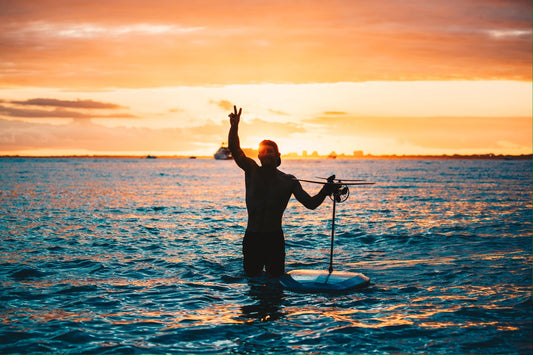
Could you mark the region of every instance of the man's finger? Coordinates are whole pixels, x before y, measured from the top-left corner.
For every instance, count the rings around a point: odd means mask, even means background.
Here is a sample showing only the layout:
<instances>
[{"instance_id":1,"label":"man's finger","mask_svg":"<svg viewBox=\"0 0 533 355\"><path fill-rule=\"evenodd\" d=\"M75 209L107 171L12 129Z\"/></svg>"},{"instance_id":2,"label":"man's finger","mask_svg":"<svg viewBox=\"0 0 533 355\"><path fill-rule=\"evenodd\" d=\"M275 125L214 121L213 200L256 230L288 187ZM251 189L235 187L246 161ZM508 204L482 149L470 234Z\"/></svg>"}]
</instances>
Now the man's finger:
<instances>
[{"instance_id":1,"label":"man's finger","mask_svg":"<svg viewBox=\"0 0 533 355\"><path fill-rule=\"evenodd\" d=\"M240 108L238 114L239 118L240 117L242 110L242 108Z\"/></svg>"},{"instance_id":2,"label":"man's finger","mask_svg":"<svg viewBox=\"0 0 533 355\"><path fill-rule=\"evenodd\" d=\"M234 104L234 113L237 114L236 104L235 106Z\"/></svg>"}]
</instances>

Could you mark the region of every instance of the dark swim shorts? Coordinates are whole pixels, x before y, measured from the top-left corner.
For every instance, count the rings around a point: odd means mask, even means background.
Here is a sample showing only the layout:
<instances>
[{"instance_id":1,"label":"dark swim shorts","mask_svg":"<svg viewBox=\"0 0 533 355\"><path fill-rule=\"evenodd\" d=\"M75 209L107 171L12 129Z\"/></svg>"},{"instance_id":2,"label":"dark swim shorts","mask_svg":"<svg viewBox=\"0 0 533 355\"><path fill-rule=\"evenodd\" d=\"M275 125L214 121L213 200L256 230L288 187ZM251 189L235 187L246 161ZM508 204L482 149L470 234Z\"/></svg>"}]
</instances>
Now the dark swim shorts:
<instances>
[{"instance_id":1,"label":"dark swim shorts","mask_svg":"<svg viewBox=\"0 0 533 355\"><path fill-rule=\"evenodd\" d=\"M259 276L262 272L264 266L268 276L273 277L278 277L285 273L285 269L284 265L285 261L285 245L283 231L269 232L252 232L246 231L243 241L243 264L245 272L247 276Z\"/></svg>"}]
</instances>

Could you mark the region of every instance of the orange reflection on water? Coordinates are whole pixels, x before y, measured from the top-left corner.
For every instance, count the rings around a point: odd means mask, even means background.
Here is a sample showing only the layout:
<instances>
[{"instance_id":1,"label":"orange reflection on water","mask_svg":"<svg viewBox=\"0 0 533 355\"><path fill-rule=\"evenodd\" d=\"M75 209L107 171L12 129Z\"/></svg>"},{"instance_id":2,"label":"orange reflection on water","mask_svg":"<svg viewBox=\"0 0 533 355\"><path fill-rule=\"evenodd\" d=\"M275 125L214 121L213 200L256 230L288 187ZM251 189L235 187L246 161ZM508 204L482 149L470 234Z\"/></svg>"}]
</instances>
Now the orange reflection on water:
<instances>
[{"instance_id":1,"label":"orange reflection on water","mask_svg":"<svg viewBox=\"0 0 533 355\"><path fill-rule=\"evenodd\" d=\"M0 323L7 325L18 322L15 318L23 317L27 317L36 322L41 323L57 320L63 321L67 320L75 322L88 322L98 319L117 325L144 323L142 322L159 323L166 325L163 329L168 329L195 326L203 325L236 324L243 323L246 321L240 318L241 313L239 305L231 304L222 304L215 306L201 309L191 310L167 311L163 309L155 311L153 310L136 309L129 311L107 313L101 312L97 313L89 311L84 311L77 313L58 308L52 309L46 309L42 308L36 309L23 308L4 312L0 317Z\"/></svg>"},{"instance_id":2,"label":"orange reflection on water","mask_svg":"<svg viewBox=\"0 0 533 355\"><path fill-rule=\"evenodd\" d=\"M452 258L442 258L434 259L429 258L427 259L420 259L398 260L390 260L392 259L373 261L361 261L349 263L345 264L351 267L363 267L367 269L378 270L400 267L412 267L418 265L440 265L453 262L456 259Z\"/></svg>"},{"instance_id":3,"label":"orange reflection on water","mask_svg":"<svg viewBox=\"0 0 533 355\"><path fill-rule=\"evenodd\" d=\"M66 310L55 308L57 309L42 309L38 310L32 309L27 309L23 310L19 309L14 312L17 316L23 315L27 316L32 320L37 322L44 323L55 320L67 320L75 322L85 322L94 320L96 317L96 315L88 311L79 313L64 311Z\"/></svg>"},{"instance_id":4,"label":"orange reflection on water","mask_svg":"<svg viewBox=\"0 0 533 355\"><path fill-rule=\"evenodd\" d=\"M460 323L437 321L428 321L426 322L419 323L420 326L432 329L437 329L441 328L454 327L466 328L475 327L495 327L499 331L515 331L520 328L507 325L503 325L496 321L485 322L481 321L476 322L468 321Z\"/></svg>"},{"instance_id":5,"label":"orange reflection on water","mask_svg":"<svg viewBox=\"0 0 533 355\"><path fill-rule=\"evenodd\" d=\"M176 286L193 287L197 288L202 287L208 287L215 288L220 285L215 282L195 282L174 277L170 278L136 279L122 278L97 279L81 279L45 280L25 280L16 282L14 281L4 282L4 287L9 287L14 284L18 284L39 289L55 288L59 287L65 289L73 287L91 287L93 286L104 289L109 295L118 292L124 292L124 290L118 290L113 288L118 287L133 287L127 291L136 294L141 294L155 287L164 286Z\"/></svg>"},{"instance_id":6,"label":"orange reflection on water","mask_svg":"<svg viewBox=\"0 0 533 355\"><path fill-rule=\"evenodd\" d=\"M406 315L398 312L397 313L388 314L401 306L390 306L381 308L368 310L346 310L334 308L330 308L326 309L322 308L314 308L302 310L295 308L287 314L287 318L296 317L302 317L317 318L328 317L335 321L340 323L338 328L345 328L348 324L350 327L371 328L377 328L391 326L406 325L410 325L414 323L409 317L405 317ZM367 315L376 315L374 316L365 316Z\"/></svg>"},{"instance_id":7,"label":"orange reflection on water","mask_svg":"<svg viewBox=\"0 0 533 355\"><path fill-rule=\"evenodd\" d=\"M493 320L489 321L482 320L476 321L460 319L456 322L448 320L437 320L432 318L441 314L453 315L460 307L440 308L430 309L427 305L430 299L416 299L410 304L403 304L391 306L382 306L371 309L347 309L312 307L292 307L282 309L284 319L292 323L301 325L300 330L294 335L309 335L317 331L304 327L308 323L318 319L331 318L331 324L325 327L329 330L348 328L377 328L397 326L414 325L425 328L436 329L454 327L464 328L477 327L494 327L501 331L515 331L519 328ZM72 312L62 309L47 309L43 308L35 309L24 308L5 311L0 317L0 323L7 325L14 323L21 317L27 317L36 322L43 323L56 320L78 322L90 322L96 319L119 325L145 323L160 323L163 330L211 325L252 323L258 320L262 321L276 321L267 315L261 319L246 317L243 313L242 306L237 304L220 304L198 309L184 309L177 311L166 310L163 308L159 310L135 309L109 313L88 311ZM426 301L426 304L413 304L419 301Z\"/></svg>"},{"instance_id":8,"label":"orange reflection on water","mask_svg":"<svg viewBox=\"0 0 533 355\"><path fill-rule=\"evenodd\" d=\"M206 325L233 324L239 324L247 322L240 318L241 313L239 305L231 304L222 304L206 308L179 312L172 315L173 319L164 329L165 330L184 327Z\"/></svg>"}]
</instances>

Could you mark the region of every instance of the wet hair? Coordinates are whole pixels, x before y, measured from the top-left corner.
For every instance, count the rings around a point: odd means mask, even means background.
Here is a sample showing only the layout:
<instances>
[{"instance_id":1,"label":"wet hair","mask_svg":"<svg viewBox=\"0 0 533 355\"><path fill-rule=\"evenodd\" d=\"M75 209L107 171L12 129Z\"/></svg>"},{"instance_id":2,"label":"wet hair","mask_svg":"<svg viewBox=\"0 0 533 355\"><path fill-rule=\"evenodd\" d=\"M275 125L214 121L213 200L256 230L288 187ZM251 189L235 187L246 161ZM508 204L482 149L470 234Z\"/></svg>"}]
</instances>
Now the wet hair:
<instances>
[{"instance_id":1,"label":"wet hair","mask_svg":"<svg viewBox=\"0 0 533 355\"><path fill-rule=\"evenodd\" d=\"M279 155L279 150L277 145L274 141L270 140L264 140L260 142L260 145L268 145L274 148ZM278 159L276 167L280 166L281 162L281 160L279 156L278 155Z\"/></svg>"}]
</instances>

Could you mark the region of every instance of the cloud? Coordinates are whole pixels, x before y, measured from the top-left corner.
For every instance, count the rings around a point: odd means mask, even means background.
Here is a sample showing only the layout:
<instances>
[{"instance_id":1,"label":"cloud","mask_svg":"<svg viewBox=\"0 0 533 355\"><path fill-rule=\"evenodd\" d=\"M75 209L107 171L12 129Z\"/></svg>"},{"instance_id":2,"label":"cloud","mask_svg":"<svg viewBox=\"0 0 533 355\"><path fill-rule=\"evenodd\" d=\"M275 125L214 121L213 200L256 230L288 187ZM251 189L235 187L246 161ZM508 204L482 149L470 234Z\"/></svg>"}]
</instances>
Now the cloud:
<instances>
[{"instance_id":1,"label":"cloud","mask_svg":"<svg viewBox=\"0 0 533 355\"><path fill-rule=\"evenodd\" d=\"M3 116L17 118L62 118L81 119L104 118L136 118L137 116L127 113L101 114L85 113L77 111L61 109L48 110L36 109L17 108L0 105L0 116Z\"/></svg>"},{"instance_id":2,"label":"cloud","mask_svg":"<svg viewBox=\"0 0 533 355\"><path fill-rule=\"evenodd\" d=\"M324 115L331 116L336 116L347 115L347 112L341 111L327 111L323 112Z\"/></svg>"},{"instance_id":3,"label":"cloud","mask_svg":"<svg viewBox=\"0 0 533 355\"><path fill-rule=\"evenodd\" d=\"M267 110L272 113L277 115L288 116L289 114L283 111L271 109Z\"/></svg>"},{"instance_id":4,"label":"cloud","mask_svg":"<svg viewBox=\"0 0 533 355\"><path fill-rule=\"evenodd\" d=\"M121 36L133 35L158 36L168 34L183 34L192 32L202 30L202 27L180 27L175 25L159 24L136 24L120 26L101 26L88 23L86 24L80 24L72 25L66 24L48 28L48 31L55 32L57 36L68 38L76 38L74 39L87 38L85 39L110 36L116 37Z\"/></svg>"},{"instance_id":5,"label":"cloud","mask_svg":"<svg viewBox=\"0 0 533 355\"><path fill-rule=\"evenodd\" d=\"M113 110L126 108L117 104L101 102L90 100L62 100L50 98L34 98L36 99L18 100L0 100L0 116L16 118L58 118L81 119L104 118L137 118L134 114L119 112L114 112L106 114L97 114L92 110Z\"/></svg>"},{"instance_id":6,"label":"cloud","mask_svg":"<svg viewBox=\"0 0 533 355\"><path fill-rule=\"evenodd\" d=\"M305 133L306 131L303 124L291 122L272 122L256 118L250 120L242 121L239 126L239 131L242 137L253 136L261 136L265 138L270 137L289 137L294 134L299 133Z\"/></svg>"},{"instance_id":7,"label":"cloud","mask_svg":"<svg viewBox=\"0 0 533 355\"><path fill-rule=\"evenodd\" d=\"M325 135L337 135L386 139L393 139L400 143L405 143L424 148L453 150L464 149L493 149L502 148L502 141L525 148L531 147L532 141L531 131L532 127L531 117L358 117L349 115L347 116L322 116L302 122L320 126L317 128Z\"/></svg>"},{"instance_id":8,"label":"cloud","mask_svg":"<svg viewBox=\"0 0 533 355\"><path fill-rule=\"evenodd\" d=\"M62 125L55 125L31 122L14 121L0 119L0 150L4 152L43 149L85 150L97 152L106 152L113 151L120 152L143 151L166 151L175 153L194 150L194 148L205 147L206 143L219 142L221 132L226 130L220 125L210 123L205 125L187 128L169 128L161 129L117 127L111 128L88 122L83 124L74 122Z\"/></svg>"},{"instance_id":9,"label":"cloud","mask_svg":"<svg viewBox=\"0 0 533 355\"><path fill-rule=\"evenodd\" d=\"M234 106L231 102L226 100L222 100L218 101L210 100L210 104L214 104L221 108L225 111L228 111L233 110L233 106Z\"/></svg>"},{"instance_id":10,"label":"cloud","mask_svg":"<svg viewBox=\"0 0 533 355\"><path fill-rule=\"evenodd\" d=\"M3 84L64 87L144 87L272 82L295 83L388 80L531 80L532 39L532 6L530 1L478 0L450 1L326 1L291 2L287 1L250 2L246 0L210 1L129 1L119 0L102 4L97 1L78 2L51 0L36 1L12 1L2 7L0 14L0 72Z\"/></svg>"},{"instance_id":11,"label":"cloud","mask_svg":"<svg viewBox=\"0 0 533 355\"><path fill-rule=\"evenodd\" d=\"M74 101L70 100L63 100L47 98L37 98L21 101L7 101L13 104L22 105L42 106L63 107L73 108L88 109L119 109L124 107L116 104L110 103L99 102L91 100L82 100L78 99Z\"/></svg>"}]
</instances>

